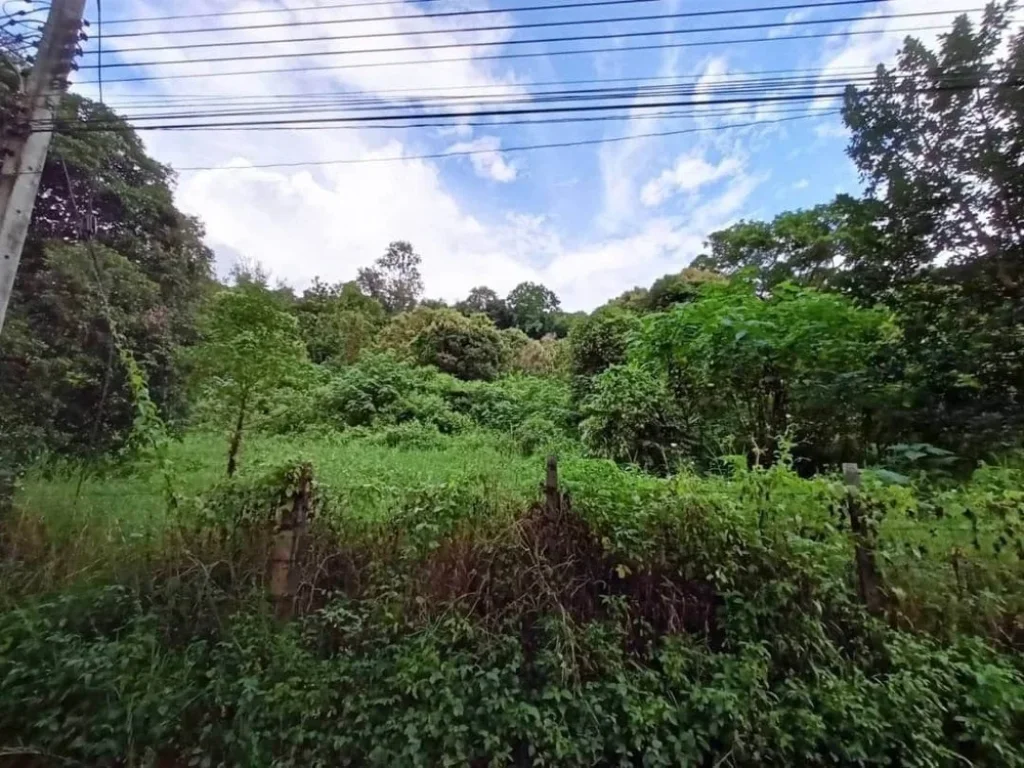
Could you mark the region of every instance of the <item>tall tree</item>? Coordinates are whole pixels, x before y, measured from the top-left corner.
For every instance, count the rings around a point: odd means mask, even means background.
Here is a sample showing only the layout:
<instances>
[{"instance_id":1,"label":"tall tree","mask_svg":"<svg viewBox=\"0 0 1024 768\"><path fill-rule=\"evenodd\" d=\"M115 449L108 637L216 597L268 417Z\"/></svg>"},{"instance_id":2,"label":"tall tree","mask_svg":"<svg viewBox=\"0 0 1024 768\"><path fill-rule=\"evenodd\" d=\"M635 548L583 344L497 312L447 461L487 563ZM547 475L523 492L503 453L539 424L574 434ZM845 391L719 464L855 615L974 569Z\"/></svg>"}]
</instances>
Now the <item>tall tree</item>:
<instances>
[{"instance_id":1,"label":"tall tree","mask_svg":"<svg viewBox=\"0 0 1024 768\"><path fill-rule=\"evenodd\" d=\"M194 341L197 309L211 282L211 254L202 241L202 230L197 220L181 213L173 204L174 173L147 155L140 139L130 126L102 105L71 93L62 100L56 134L41 176L41 184L0 348L0 431L8 442L25 448L80 452L113 448L128 434L132 419L131 395L108 321L113 320L126 344L147 375L152 398L166 414L177 414L184 406L183 372L177 362L177 349ZM94 224L94 246L71 248L90 219ZM84 132L73 127L81 121L103 122L110 130Z\"/></svg>"},{"instance_id":2,"label":"tall tree","mask_svg":"<svg viewBox=\"0 0 1024 768\"><path fill-rule=\"evenodd\" d=\"M907 39L893 68L880 67L872 85L866 89L848 88L843 115L852 135L849 152L868 185L868 194L884 205L890 227L923 244L921 250L893 250L893 260L918 259L922 265L917 283L884 297L898 310L904 330L907 377L917 383L911 409L912 430L920 437L975 456L1014 443L1024 424L1024 335L1020 331L1024 310L1024 109L1019 76L1024 66L1024 32L1008 32L1010 3L992 3L978 25L961 15L933 51L914 38Z\"/></svg>"},{"instance_id":3,"label":"tall tree","mask_svg":"<svg viewBox=\"0 0 1024 768\"><path fill-rule=\"evenodd\" d=\"M485 286L479 286L471 289L465 300L456 303L455 308L460 312L466 315L477 314L483 314L489 317L500 330L514 326L514 318L508 303L493 290Z\"/></svg>"},{"instance_id":4,"label":"tall tree","mask_svg":"<svg viewBox=\"0 0 1024 768\"><path fill-rule=\"evenodd\" d=\"M245 285L232 290L222 290L213 297L203 319L203 340L192 352L196 375L201 387L214 402L216 409L231 425L227 470L229 476L233 475L237 466L237 458L246 424L260 397L281 382L305 360L305 352L299 337L297 319L281 309L275 297L264 288L254 285Z\"/></svg>"},{"instance_id":5,"label":"tall tree","mask_svg":"<svg viewBox=\"0 0 1024 768\"><path fill-rule=\"evenodd\" d=\"M831 288L846 291L873 302L886 289L904 283L919 273L922 263L921 244L912 238L901 238L887 215L887 206L880 201L839 195L832 202L809 209L784 212L771 221L743 221L711 234L708 239L709 252L695 259L693 267L729 275L744 271L752 273L763 294L781 282L792 281L820 288Z\"/></svg>"},{"instance_id":6,"label":"tall tree","mask_svg":"<svg viewBox=\"0 0 1024 768\"><path fill-rule=\"evenodd\" d=\"M1024 101L1020 97L1020 72L1024 62L1024 32L1008 37L1010 3L990 3L979 26L961 15L933 52L915 38L907 38L894 68L880 67L870 88L848 87L842 114L852 134L849 152L868 185L869 194L886 203L887 213L901 228L923 238L929 247L926 254L933 263L941 259L957 269L950 270L986 286L976 298L998 300L998 295L1020 297L1024 272L1024 173ZM998 55L1005 44L1006 55Z\"/></svg>"},{"instance_id":7,"label":"tall tree","mask_svg":"<svg viewBox=\"0 0 1024 768\"><path fill-rule=\"evenodd\" d=\"M362 293L355 282L328 285L316 278L313 283L296 302L294 309L299 322L300 331L311 360L316 363L331 361L343 363L352 363L359 357L360 353L371 345L386 321L386 312L378 301Z\"/></svg>"},{"instance_id":8,"label":"tall tree","mask_svg":"<svg viewBox=\"0 0 1024 768\"><path fill-rule=\"evenodd\" d=\"M553 329L554 315L560 308L560 301L555 293L539 283L524 282L516 286L507 296L507 303L511 311L516 326L533 338L540 338Z\"/></svg>"},{"instance_id":9,"label":"tall tree","mask_svg":"<svg viewBox=\"0 0 1024 768\"><path fill-rule=\"evenodd\" d=\"M356 281L361 290L367 295L379 301L391 314L412 310L423 293L424 287L420 271L421 257L415 253L411 244L405 241L395 241L390 243L384 254L377 259L374 266L360 269Z\"/></svg>"}]
</instances>

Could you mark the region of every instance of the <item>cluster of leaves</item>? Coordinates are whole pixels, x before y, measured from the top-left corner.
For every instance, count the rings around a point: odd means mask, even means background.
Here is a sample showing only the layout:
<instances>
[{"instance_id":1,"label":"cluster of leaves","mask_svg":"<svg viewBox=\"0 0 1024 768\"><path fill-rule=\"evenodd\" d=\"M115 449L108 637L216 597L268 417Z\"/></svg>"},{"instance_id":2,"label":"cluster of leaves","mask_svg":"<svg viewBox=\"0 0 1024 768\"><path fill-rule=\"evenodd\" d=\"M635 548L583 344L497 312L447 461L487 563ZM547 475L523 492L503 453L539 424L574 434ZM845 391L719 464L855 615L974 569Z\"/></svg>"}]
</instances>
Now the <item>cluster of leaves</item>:
<instances>
[{"instance_id":1,"label":"cluster of leaves","mask_svg":"<svg viewBox=\"0 0 1024 768\"><path fill-rule=\"evenodd\" d=\"M274 413L265 426L276 431L296 431L321 429L348 430L354 428L380 433L385 444L423 447L436 442L437 436L461 433L477 428L501 432L514 437L527 453L547 443L569 440L573 430L573 418L567 384L555 378L520 375L505 376L494 381L463 381L433 367L420 366L387 353L366 354L356 363L333 371L309 391L296 398L291 406Z\"/></svg>"},{"instance_id":2,"label":"cluster of leaves","mask_svg":"<svg viewBox=\"0 0 1024 768\"><path fill-rule=\"evenodd\" d=\"M486 315L499 329L516 328L536 340L548 335L565 336L575 318L561 311L559 298L552 290L538 283L525 282L518 285L503 299L492 289L482 286L473 288L465 299L456 303L455 309L468 316L479 314Z\"/></svg>"},{"instance_id":3,"label":"cluster of leaves","mask_svg":"<svg viewBox=\"0 0 1024 768\"><path fill-rule=\"evenodd\" d=\"M582 381L575 390L582 394L583 432L587 444L598 454L662 469L673 466L670 457L691 456L705 463L723 454L750 452L753 460L775 461L782 437L796 438L800 457L811 460L813 466L862 458L868 446L878 441L880 416L898 397L898 388L886 379L885 356L899 332L885 312L862 309L840 295L782 284L763 299L752 282L738 278L728 282L708 281L693 300L675 305L671 310L636 317L614 307L579 325L571 337L574 369Z\"/></svg>"}]
</instances>

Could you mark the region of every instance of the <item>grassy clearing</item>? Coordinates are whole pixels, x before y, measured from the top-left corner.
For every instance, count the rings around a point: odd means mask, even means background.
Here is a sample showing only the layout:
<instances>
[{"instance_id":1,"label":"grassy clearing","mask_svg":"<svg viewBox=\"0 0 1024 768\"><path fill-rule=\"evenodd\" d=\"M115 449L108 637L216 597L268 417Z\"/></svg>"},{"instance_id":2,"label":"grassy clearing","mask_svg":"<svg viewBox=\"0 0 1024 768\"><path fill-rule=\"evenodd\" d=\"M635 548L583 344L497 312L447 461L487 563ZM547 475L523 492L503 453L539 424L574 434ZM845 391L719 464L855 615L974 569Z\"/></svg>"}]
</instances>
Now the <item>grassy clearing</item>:
<instances>
[{"instance_id":1,"label":"grassy clearing","mask_svg":"<svg viewBox=\"0 0 1024 768\"><path fill-rule=\"evenodd\" d=\"M172 557L188 546L178 533L184 507L225 481L227 439L216 434L197 434L173 445L170 454L171 480L180 508L168 506L163 476L148 465L124 468L117 472L81 478L75 466L33 471L25 480L17 498L9 537L8 576L30 576L33 592L91 577L100 578L118 570ZM386 521L422 494L442 495L450 488L480 496L503 508L521 510L537 495L542 459L524 457L500 437L472 434L446 439L442 447L425 450L380 445L368 440L352 440L330 433L318 436L254 436L245 446L241 481L258 477L272 468L292 463L311 462L326 501L324 517L367 523ZM31 561L33 568L12 567L12 561Z\"/></svg>"}]
</instances>

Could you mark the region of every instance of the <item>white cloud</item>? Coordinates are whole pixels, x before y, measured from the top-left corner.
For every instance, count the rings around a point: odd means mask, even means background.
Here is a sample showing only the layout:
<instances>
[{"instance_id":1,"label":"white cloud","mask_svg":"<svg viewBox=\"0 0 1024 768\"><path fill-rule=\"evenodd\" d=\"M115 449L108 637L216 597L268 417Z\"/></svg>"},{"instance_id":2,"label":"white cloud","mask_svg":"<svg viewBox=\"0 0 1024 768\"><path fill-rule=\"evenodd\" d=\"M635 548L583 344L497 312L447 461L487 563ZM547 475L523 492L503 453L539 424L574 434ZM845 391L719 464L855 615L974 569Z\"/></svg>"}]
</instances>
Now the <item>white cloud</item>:
<instances>
[{"instance_id":1,"label":"white cloud","mask_svg":"<svg viewBox=\"0 0 1024 768\"><path fill-rule=\"evenodd\" d=\"M768 33L769 38L785 36L793 33L790 25L806 20L810 17L813 9L809 8L803 8L790 11L785 15L782 25L770 29Z\"/></svg>"},{"instance_id":2,"label":"white cloud","mask_svg":"<svg viewBox=\"0 0 1024 768\"><path fill-rule=\"evenodd\" d=\"M559 292L567 309L591 308L635 284L647 284L664 273L682 268L700 252L706 234L733 221L763 178L746 174L731 159L736 149L716 148L723 160L666 170L663 192L640 191L641 182L651 176L660 142L648 138L602 146L596 154L605 193L596 231L569 238L559 219L474 196L482 182L465 190L445 178L444 167L464 160L415 160L410 156L441 151L483 151L468 157L477 175L505 184L519 177L520 167L503 157L498 136L473 137L469 125L437 132L360 129L143 133L148 148L155 157L174 166L232 166L229 170L182 172L175 196L180 207L204 221L208 241L225 268L238 257L260 261L277 277L300 289L316 275L330 281L353 279L359 267L370 264L393 239L408 239L422 256L427 296L462 298L471 287L485 283L502 294L523 280L540 281ZM198 63L170 71L208 74L280 66L280 73L114 84L119 74L167 74L167 69L108 70L107 99L121 109L142 95L167 101L158 109L174 112L174 98L195 95L217 101L241 96L268 98L273 93L358 92L370 97L395 99L395 88L487 88L490 94L526 96L525 77L482 60L396 68L361 68L307 72L289 68L375 61L390 57L363 53L357 56L317 56L295 61ZM359 32L402 32L387 45L405 48L425 39L411 32L410 22L397 19L332 27L327 20L371 14L339 8L258 17L267 21L322 18L324 26L240 32L252 39ZM653 218L641 205L642 198L706 189L716 179L724 188L697 201L691 194L677 215ZM217 38L217 34L122 39L123 46L179 44ZM171 60L226 55L223 49L134 53L135 58ZM130 0L118 12L126 17L165 13L158 3ZM625 130L633 136L656 129L658 121L637 110ZM411 1L393 6L375 6L372 15L415 14L425 5ZM275 7L270 0L222 0L221 10ZM701 65L708 82L726 71L724 58ZM457 18L418 20L416 29L458 26ZM205 0L175 4L175 13L209 11ZM376 161L384 158L404 158L396 161L301 166L308 161L325 163L340 159ZM679 53L663 58L661 73L675 76ZM343 42L324 44L322 51L359 47ZM439 34L428 39L432 43L466 39ZM297 167L258 168L264 163L297 163ZM264 53L270 46L227 50ZM275 50L299 50L299 43L271 47ZM306 8L309 0L278 0ZM238 17L225 17L223 25L238 25ZM95 97L95 90L86 85L77 90ZM621 125L608 134L621 135Z\"/></svg>"},{"instance_id":3,"label":"white cloud","mask_svg":"<svg viewBox=\"0 0 1024 768\"><path fill-rule=\"evenodd\" d=\"M680 156L673 167L665 170L658 176L645 184L641 193L641 201L648 207L658 206L677 192L693 192L706 185L737 173L744 167L740 157L730 156L724 158L716 164L709 163L703 156L703 152L698 151Z\"/></svg>"},{"instance_id":4,"label":"white cloud","mask_svg":"<svg viewBox=\"0 0 1024 768\"><path fill-rule=\"evenodd\" d=\"M505 160L500 151L501 139L496 136L483 136L471 141L456 143L448 148L447 152L472 152L469 158L478 176L503 183L514 181L518 174L518 168Z\"/></svg>"},{"instance_id":5,"label":"white cloud","mask_svg":"<svg viewBox=\"0 0 1024 768\"><path fill-rule=\"evenodd\" d=\"M810 185L810 181L806 178L802 178L796 182L792 185L794 189L798 190L807 189Z\"/></svg>"},{"instance_id":6,"label":"white cloud","mask_svg":"<svg viewBox=\"0 0 1024 768\"><path fill-rule=\"evenodd\" d=\"M835 121L818 122L814 127L815 135L820 138L845 138L848 134L846 127L842 123Z\"/></svg>"},{"instance_id":7,"label":"white cloud","mask_svg":"<svg viewBox=\"0 0 1024 768\"><path fill-rule=\"evenodd\" d=\"M713 90L717 84L720 87L722 78L728 73L727 61L725 57L712 57L707 63L697 84L694 101L700 102L704 102L708 100L709 96L708 92Z\"/></svg>"},{"instance_id":8,"label":"white cloud","mask_svg":"<svg viewBox=\"0 0 1024 768\"><path fill-rule=\"evenodd\" d=\"M918 19L894 18L883 19L878 17L893 10L889 7L867 13L861 19L846 26L846 31L859 33L825 45L822 57L823 68L822 79L839 77L850 74L845 70L858 69L868 71L880 63L891 64L906 35L911 34L929 46L933 44L943 32L948 31L955 17L959 16L964 4L958 0L904 0L899 6L900 13L929 12L940 12L933 16L923 17ZM966 14L974 20L979 20L982 14L981 10ZM931 27L910 33L907 28ZM833 83L827 90L836 90Z\"/></svg>"}]
</instances>

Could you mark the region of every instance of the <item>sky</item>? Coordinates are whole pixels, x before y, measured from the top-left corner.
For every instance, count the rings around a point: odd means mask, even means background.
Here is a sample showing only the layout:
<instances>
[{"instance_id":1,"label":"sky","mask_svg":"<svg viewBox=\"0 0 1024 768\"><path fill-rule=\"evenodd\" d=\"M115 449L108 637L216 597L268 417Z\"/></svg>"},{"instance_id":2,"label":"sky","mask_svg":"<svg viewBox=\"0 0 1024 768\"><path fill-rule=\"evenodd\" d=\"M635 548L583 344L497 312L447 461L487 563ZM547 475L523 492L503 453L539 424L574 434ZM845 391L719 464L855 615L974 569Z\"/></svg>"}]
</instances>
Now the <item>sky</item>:
<instances>
[{"instance_id":1,"label":"sky","mask_svg":"<svg viewBox=\"0 0 1024 768\"><path fill-rule=\"evenodd\" d=\"M312 130L148 130L141 133L150 154L179 170L175 194L178 207L202 220L219 274L226 275L236 261L257 262L300 292L316 276L328 282L351 280L394 240L408 240L420 255L427 297L455 301L482 284L503 294L522 281L542 282L558 294L566 311L590 310L624 291L681 269L703 251L707 234L743 219L762 219L861 190L856 170L845 154L848 137L832 101L796 102L696 106L682 116L636 107L618 112L615 120L505 125L467 119L443 128L323 127ZM103 98L114 110L174 112L173 99L220 99L288 94L348 93L393 102L396 90L498 95L531 106L550 88L609 86L558 86L566 81L653 78L697 84L696 101L721 99L723 82L772 70L805 70L825 78L892 61L908 28L932 27L915 35L931 43L952 20L952 12L980 7L978 0L893 0L868 4L614 22L607 19L790 5L786 0L650 1L586 8L507 12L475 16L423 17L439 11L553 5L552 0L363 0L342 8L343 0L104 0L103 34L158 31L152 36L104 38ZM89 0L86 15L92 24L73 89L96 99L96 0ZM122 23L117 19L281 8L279 13ZM471 47L398 53L351 53L369 47L408 47L473 42ZM598 23L467 32L457 29L590 20ZM607 39L525 45L515 40L601 34ZM693 33L695 29L727 25L764 25L752 30ZM580 146L511 151L516 146L587 141ZM368 39L264 42L343 35L379 35ZM228 27L285 22L302 25L231 31ZM834 32L828 39L786 39L787 35ZM302 58L241 59L268 54L307 53ZM885 19L886 14L926 12L944 15ZM209 29L197 34L165 34L184 27ZM608 50L568 55L555 52L581 48ZM660 31L658 36L627 37L631 31ZM495 55L530 52L536 56L498 59ZM183 43L210 43L215 47L180 49ZM442 158L421 156L467 152L475 154ZM132 51L139 47L166 46L165 51ZM721 42L755 36L759 43ZM276 70L255 74L229 74L252 69ZM380 66L400 59L417 64Z\"/></svg>"}]
</instances>

